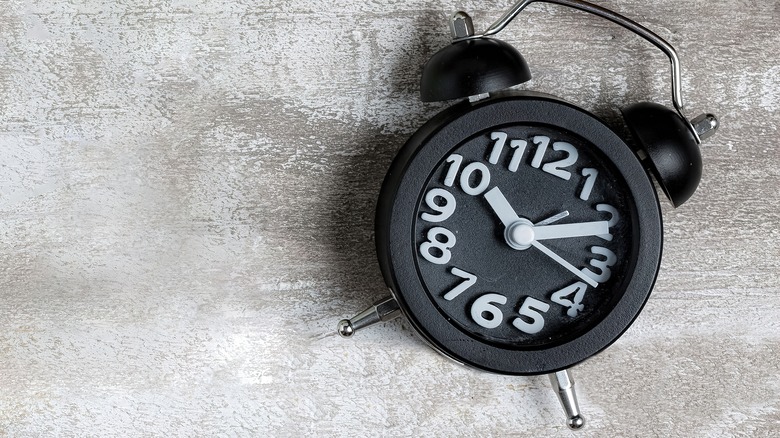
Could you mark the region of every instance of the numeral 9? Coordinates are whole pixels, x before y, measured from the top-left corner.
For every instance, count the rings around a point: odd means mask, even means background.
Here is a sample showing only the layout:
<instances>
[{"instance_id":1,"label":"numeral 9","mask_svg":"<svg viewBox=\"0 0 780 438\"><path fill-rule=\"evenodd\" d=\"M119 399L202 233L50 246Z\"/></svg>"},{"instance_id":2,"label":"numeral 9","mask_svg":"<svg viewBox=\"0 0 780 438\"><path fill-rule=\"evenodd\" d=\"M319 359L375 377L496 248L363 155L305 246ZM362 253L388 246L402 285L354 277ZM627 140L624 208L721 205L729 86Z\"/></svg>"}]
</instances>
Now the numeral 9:
<instances>
[{"instance_id":1,"label":"numeral 9","mask_svg":"<svg viewBox=\"0 0 780 438\"><path fill-rule=\"evenodd\" d=\"M425 212L421 214L421 218L426 221L435 223L442 222L452 216L456 208L456 201L453 195L444 189L438 188L433 188L426 193L425 198L425 202L428 207L439 214L433 214ZM440 205L437 201L437 198L445 203Z\"/></svg>"}]
</instances>

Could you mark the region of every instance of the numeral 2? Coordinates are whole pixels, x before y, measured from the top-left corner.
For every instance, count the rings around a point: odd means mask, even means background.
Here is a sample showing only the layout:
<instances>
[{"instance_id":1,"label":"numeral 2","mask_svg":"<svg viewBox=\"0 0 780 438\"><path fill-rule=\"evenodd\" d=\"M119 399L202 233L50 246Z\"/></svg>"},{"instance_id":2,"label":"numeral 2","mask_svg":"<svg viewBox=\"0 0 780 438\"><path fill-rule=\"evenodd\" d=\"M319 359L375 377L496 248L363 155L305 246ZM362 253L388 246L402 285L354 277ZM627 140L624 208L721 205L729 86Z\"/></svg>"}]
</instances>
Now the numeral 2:
<instances>
[{"instance_id":1,"label":"numeral 2","mask_svg":"<svg viewBox=\"0 0 780 438\"><path fill-rule=\"evenodd\" d=\"M571 172L562 169L574 165L578 158L578 152L574 146L565 142L555 142L552 146L553 150L563 152L568 155L564 158L557 161L548 163L543 166L542 170L550 174L568 181L571 177Z\"/></svg>"},{"instance_id":2,"label":"numeral 2","mask_svg":"<svg viewBox=\"0 0 780 438\"><path fill-rule=\"evenodd\" d=\"M620 216L617 210L612 206L608 204L596 204L596 210L601 212L605 212L609 214L610 218L608 221L608 227L611 228L618 224L620 220ZM606 234L597 236L603 239L611 242L614 236L610 233Z\"/></svg>"}]
</instances>

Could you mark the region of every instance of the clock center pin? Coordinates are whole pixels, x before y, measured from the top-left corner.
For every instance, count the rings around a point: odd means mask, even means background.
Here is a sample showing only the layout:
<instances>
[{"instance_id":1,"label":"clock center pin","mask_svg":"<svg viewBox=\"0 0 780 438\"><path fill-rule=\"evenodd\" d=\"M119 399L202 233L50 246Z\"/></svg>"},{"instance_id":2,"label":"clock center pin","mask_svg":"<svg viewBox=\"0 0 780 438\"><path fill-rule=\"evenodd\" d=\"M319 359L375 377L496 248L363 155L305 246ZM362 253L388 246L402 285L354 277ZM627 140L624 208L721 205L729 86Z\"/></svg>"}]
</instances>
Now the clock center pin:
<instances>
[{"instance_id":1,"label":"clock center pin","mask_svg":"<svg viewBox=\"0 0 780 438\"><path fill-rule=\"evenodd\" d=\"M519 250L524 250L530 248L535 239L534 225L526 219L521 218L521 219L511 224L505 231L505 238L510 247Z\"/></svg>"}]
</instances>

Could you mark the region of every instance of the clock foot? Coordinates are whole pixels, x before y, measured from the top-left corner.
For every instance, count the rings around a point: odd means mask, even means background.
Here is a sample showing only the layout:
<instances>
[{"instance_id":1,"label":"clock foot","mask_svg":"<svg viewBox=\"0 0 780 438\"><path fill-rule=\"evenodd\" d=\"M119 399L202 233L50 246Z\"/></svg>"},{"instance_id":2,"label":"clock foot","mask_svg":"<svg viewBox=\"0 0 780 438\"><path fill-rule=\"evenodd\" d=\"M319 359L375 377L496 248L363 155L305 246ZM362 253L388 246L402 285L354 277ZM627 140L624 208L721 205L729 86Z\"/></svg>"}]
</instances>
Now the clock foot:
<instances>
[{"instance_id":1,"label":"clock foot","mask_svg":"<svg viewBox=\"0 0 780 438\"><path fill-rule=\"evenodd\" d=\"M400 311L397 301L391 296L390 296L377 301L368 308L352 318L341 320L338 324L338 332L341 337L350 337L358 330L380 322L392 320L400 316Z\"/></svg>"},{"instance_id":2,"label":"clock foot","mask_svg":"<svg viewBox=\"0 0 780 438\"><path fill-rule=\"evenodd\" d=\"M558 396L560 402L567 417L567 425L570 429L575 430L582 428L585 424L584 419L580 412L576 396L575 387L575 383L569 370L567 369L549 375L551 383Z\"/></svg>"}]
</instances>

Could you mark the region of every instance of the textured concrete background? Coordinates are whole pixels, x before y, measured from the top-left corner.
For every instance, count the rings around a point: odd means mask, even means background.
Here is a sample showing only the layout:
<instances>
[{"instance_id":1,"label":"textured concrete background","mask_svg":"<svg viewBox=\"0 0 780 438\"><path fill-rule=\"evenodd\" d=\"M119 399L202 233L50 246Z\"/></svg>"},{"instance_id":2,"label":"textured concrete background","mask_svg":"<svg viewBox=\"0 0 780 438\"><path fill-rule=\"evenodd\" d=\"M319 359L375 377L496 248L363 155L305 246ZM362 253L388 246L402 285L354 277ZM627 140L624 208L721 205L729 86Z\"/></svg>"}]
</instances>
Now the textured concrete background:
<instances>
[{"instance_id":1,"label":"textured concrete background","mask_svg":"<svg viewBox=\"0 0 780 438\"><path fill-rule=\"evenodd\" d=\"M152 2L114 1L54 2L0 0L0 436L380 435L395 436L567 436L558 403L546 377L522 378L491 375L460 367L429 350L402 320L376 326L346 341L333 335L336 322L385 295L372 244L373 213L379 186L393 155L411 133L446 104L422 104L417 100L419 68L449 38L445 20L455 9L469 10L482 30L509 6L509 1L320 1ZM575 436L779 436L780 432L780 156L777 146L780 97L780 7L775 0L726 1L599 1L647 25L678 47L683 64L685 95L690 110L717 112L724 127L703 149L705 172L697 195L677 211L665 204L665 254L657 287L640 319L614 347L574 369L589 428ZM560 7L534 4L502 36L522 49L536 78L522 88L554 93L619 124L618 106L642 99L668 103L668 62L653 47L612 24Z\"/></svg>"}]
</instances>

